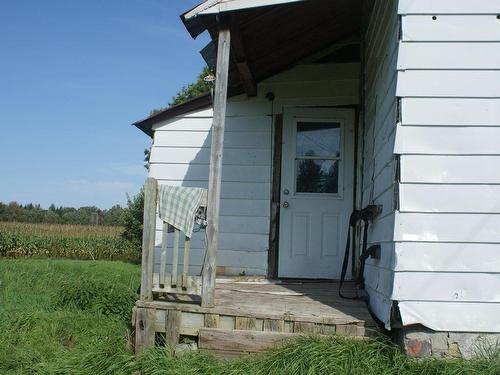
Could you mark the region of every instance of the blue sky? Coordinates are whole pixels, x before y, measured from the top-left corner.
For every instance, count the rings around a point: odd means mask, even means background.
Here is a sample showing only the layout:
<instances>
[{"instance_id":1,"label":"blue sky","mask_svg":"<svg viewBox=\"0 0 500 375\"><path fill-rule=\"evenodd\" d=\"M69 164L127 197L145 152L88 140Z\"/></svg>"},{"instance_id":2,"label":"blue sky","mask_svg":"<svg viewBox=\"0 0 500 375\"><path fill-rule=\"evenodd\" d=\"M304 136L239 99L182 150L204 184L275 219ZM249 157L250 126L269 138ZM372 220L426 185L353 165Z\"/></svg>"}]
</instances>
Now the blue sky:
<instances>
[{"instance_id":1,"label":"blue sky","mask_svg":"<svg viewBox=\"0 0 500 375\"><path fill-rule=\"evenodd\" d=\"M203 61L198 52L208 41L205 35L193 41L179 19L179 15L202 0L45 0L1 1L0 14L0 201L7 202L11 201L40 203L45 207L51 204L71 206L94 205L104 208L126 203L126 193L135 194L144 182L146 171L143 167L143 150L150 145L151 139L130 124L145 117L151 109L165 106L171 98L182 86L194 80L203 67Z\"/></svg>"}]
</instances>

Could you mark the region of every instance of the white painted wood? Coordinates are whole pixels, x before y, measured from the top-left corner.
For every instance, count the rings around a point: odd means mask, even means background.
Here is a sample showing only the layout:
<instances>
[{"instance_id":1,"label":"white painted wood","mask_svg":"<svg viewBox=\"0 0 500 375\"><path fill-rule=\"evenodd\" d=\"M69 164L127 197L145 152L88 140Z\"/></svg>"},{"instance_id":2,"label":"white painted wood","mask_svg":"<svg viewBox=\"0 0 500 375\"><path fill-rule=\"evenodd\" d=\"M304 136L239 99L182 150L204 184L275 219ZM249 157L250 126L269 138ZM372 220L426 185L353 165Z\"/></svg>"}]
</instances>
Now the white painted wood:
<instances>
[{"instance_id":1,"label":"white painted wood","mask_svg":"<svg viewBox=\"0 0 500 375\"><path fill-rule=\"evenodd\" d=\"M464 183L477 184L500 183L500 156L463 156L421 155L401 155L401 181L404 183Z\"/></svg>"},{"instance_id":2,"label":"white painted wood","mask_svg":"<svg viewBox=\"0 0 500 375\"><path fill-rule=\"evenodd\" d=\"M419 301L477 302L500 302L500 273L462 273L447 272L443 273L437 272L396 272L394 276L394 286L392 298L395 300L413 300L417 295Z\"/></svg>"},{"instance_id":3,"label":"white painted wood","mask_svg":"<svg viewBox=\"0 0 500 375\"><path fill-rule=\"evenodd\" d=\"M428 184L401 184L399 187L400 199L400 212L410 212L475 213L500 213L500 185L462 185L458 184L454 185Z\"/></svg>"},{"instance_id":4,"label":"white painted wood","mask_svg":"<svg viewBox=\"0 0 500 375\"><path fill-rule=\"evenodd\" d=\"M407 43L403 42L399 44L398 65L398 69L402 70L413 69L500 69L500 43L496 42L488 43L473 43L469 42L457 43L438 42L426 43L417 42Z\"/></svg>"},{"instance_id":5,"label":"white painted wood","mask_svg":"<svg viewBox=\"0 0 500 375\"><path fill-rule=\"evenodd\" d=\"M472 332L500 332L500 321L497 316L500 316L500 303L494 303L444 302L437 301L433 302L415 301L399 301L398 305L404 325L421 324L434 330L439 331Z\"/></svg>"},{"instance_id":6,"label":"white painted wood","mask_svg":"<svg viewBox=\"0 0 500 375\"><path fill-rule=\"evenodd\" d=\"M271 121L268 116L246 116L244 117L228 117L226 131L235 132L270 132ZM210 117L203 118L197 117L186 117L180 118L172 119L160 126L156 126L155 130L156 132L165 131L210 131L211 129L213 119Z\"/></svg>"},{"instance_id":7,"label":"white painted wood","mask_svg":"<svg viewBox=\"0 0 500 375\"><path fill-rule=\"evenodd\" d=\"M160 263L159 282L161 286L167 284L166 277L167 254L168 232L169 224L157 218L156 223L156 228L161 228L162 232L161 248Z\"/></svg>"},{"instance_id":8,"label":"white painted wood","mask_svg":"<svg viewBox=\"0 0 500 375\"><path fill-rule=\"evenodd\" d=\"M478 243L451 243L419 242L399 242L395 244L394 270L398 271L451 272L467 272L498 273L500 269L500 258L498 254L499 245L495 243L482 244Z\"/></svg>"},{"instance_id":9,"label":"white painted wood","mask_svg":"<svg viewBox=\"0 0 500 375\"><path fill-rule=\"evenodd\" d=\"M160 144L164 147L210 147L210 133L206 131L160 131L155 133L155 144ZM270 148L269 136L270 132L233 132L227 131L225 139L225 148L243 148L262 149Z\"/></svg>"},{"instance_id":10,"label":"white painted wood","mask_svg":"<svg viewBox=\"0 0 500 375\"><path fill-rule=\"evenodd\" d=\"M402 122L406 125L427 125L460 126L464 125L469 126L500 126L500 99L473 98L402 98Z\"/></svg>"},{"instance_id":11,"label":"white painted wood","mask_svg":"<svg viewBox=\"0 0 500 375\"><path fill-rule=\"evenodd\" d=\"M279 240L280 247L278 271L279 277L324 278L339 278L342 261L341 244L345 242L349 215L352 210L353 198L353 174L354 116L353 110L317 109L307 109L297 108L286 110L284 114L282 155L281 200ZM339 194L335 196L323 194L302 194L296 192L296 171L295 167L296 149L296 132L297 122L302 121L313 121L317 120L341 123L341 163L339 169ZM286 188L290 194L284 194ZM289 203L289 207L284 206Z\"/></svg>"},{"instance_id":12,"label":"white painted wood","mask_svg":"<svg viewBox=\"0 0 500 375\"><path fill-rule=\"evenodd\" d=\"M223 188L221 195L221 198L226 199L247 199L251 200L255 199L262 200L269 200L270 184L269 182L264 183L260 182L238 182L224 181ZM205 180L159 180L160 183L170 185L177 186L196 187L207 188L208 182Z\"/></svg>"},{"instance_id":13,"label":"white painted wood","mask_svg":"<svg viewBox=\"0 0 500 375\"><path fill-rule=\"evenodd\" d=\"M172 248L173 256L172 264L171 285L173 286L177 286L178 272L179 247L180 231L176 229L174 231L174 240Z\"/></svg>"},{"instance_id":14,"label":"white painted wood","mask_svg":"<svg viewBox=\"0 0 500 375\"><path fill-rule=\"evenodd\" d=\"M411 242L415 241L430 242L450 242L473 243L500 243L500 215L479 214L411 213L398 213L396 216L396 224L394 238L396 241Z\"/></svg>"},{"instance_id":15,"label":"white painted wood","mask_svg":"<svg viewBox=\"0 0 500 375\"><path fill-rule=\"evenodd\" d=\"M443 41L464 42L468 41L487 42L496 42L500 41L500 29L498 26L498 20L494 13L489 15L437 15L435 21L431 15L414 15L402 16L402 40L415 42L420 41Z\"/></svg>"},{"instance_id":16,"label":"white painted wood","mask_svg":"<svg viewBox=\"0 0 500 375\"><path fill-rule=\"evenodd\" d=\"M266 6L283 4L296 2L304 0L211 0L203 3L188 12L184 15L185 19L189 19L201 15L214 14L245 9Z\"/></svg>"},{"instance_id":17,"label":"white painted wood","mask_svg":"<svg viewBox=\"0 0 500 375\"><path fill-rule=\"evenodd\" d=\"M395 148L395 153L402 154L425 154L466 155L470 154L477 155L500 155L500 149L499 145L500 135L500 127L479 127L421 126L399 126L397 130L397 136Z\"/></svg>"},{"instance_id":18,"label":"white painted wood","mask_svg":"<svg viewBox=\"0 0 500 375\"><path fill-rule=\"evenodd\" d=\"M491 98L500 98L500 84L494 84L500 82L500 70L491 71L481 70L451 70L447 71L431 70L408 70L398 72L398 77L397 96L404 97L448 97Z\"/></svg>"},{"instance_id":19,"label":"white painted wood","mask_svg":"<svg viewBox=\"0 0 500 375\"><path fill-rule=\"evenodd\" d=\"M406 14L428 14L432 15L437 14L496 14L500 13L500 2L493 0L476 0L472 1L468 0L399 0L398 13L403 15Z\"/></svg>"},{"instance_id":20,"label":"white painted wood","mask_svg":"<svg viewBox=\"0 0 500 375\"><path fill-rule=\"evenodd\" d=\"M150 165L150 175L161 176L167 176L171 180L208 180L208 166L204 164L172 164L168 163L156 164L157 163ZM224 165L223 168L224 181L243 182L257 182L268 183L270 179L270 166L256 166L234 165Z\"/></svg>"},{"instance_id":21,"label":"white painted wood","mask_svg":"<svg viewBox=\"0 0 500 375\"><path fill-rule=\"evenodd\" d=\"M208 165L209 159L210 148L182 147L163 147L153 146L150 158L150 163L163 163L168 160L171 163L178 163L183 164L190 163L203 164ZM223 165L242 165L265 166L269 165L269 161L271 150L269 149L254 149L246 148L240 149L234 148L226 149L226 160Z\"/></svg>"}]
</instances>

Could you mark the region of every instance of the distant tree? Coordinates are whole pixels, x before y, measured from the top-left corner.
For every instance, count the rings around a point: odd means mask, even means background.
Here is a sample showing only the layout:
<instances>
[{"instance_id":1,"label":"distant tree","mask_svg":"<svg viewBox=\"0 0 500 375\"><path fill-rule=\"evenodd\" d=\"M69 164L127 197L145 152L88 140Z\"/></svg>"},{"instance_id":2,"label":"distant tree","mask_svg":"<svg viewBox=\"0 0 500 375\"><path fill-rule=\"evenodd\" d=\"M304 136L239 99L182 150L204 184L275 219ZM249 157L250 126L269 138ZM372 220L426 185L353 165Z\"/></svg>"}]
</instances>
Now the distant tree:
<instances>
[{"instance_id":1,"label":"distant tree","mask_svg":"<svg viewBox=\"0 0 500 375\"><path fill-rule=\"evenodd\" d=\"M122 222L124 227L123 238L131 242L136 248L139 253L141 251L142 241L143 218L144 204L144 191L142 188L138 194L132 197L127 196L127 207L124 211L122 218Z\"/></svg>"},{"instance_id":2,"label":"distant tree","mask_svg":"<svg viewBox=\"0 0 500 375\"><path fill-rule=\"evenodd\" d=\"M195 97L210 91L210 84L205 81L204 78L209 75L213 74L211 70L207 67L204 67L202 71L198 76L195 82L182 87L180 91L174 96L168 104L167 107L181 104ZM161 108L159 109L154 109L150 111L150 117L162 111L166 108Z\"/></svg>"},{"instance_id":3,"label":"distant tree","mask_svg":"<svg viewBox=\"0 0 500 375\"><path fill-rule=\"evenodd\" d=\"M114 205L114 206L104 212L103 221L104 219L104 225L119 226L123 224L123 222L124 208L119 205Z\"/></svg>"}]
</instances>

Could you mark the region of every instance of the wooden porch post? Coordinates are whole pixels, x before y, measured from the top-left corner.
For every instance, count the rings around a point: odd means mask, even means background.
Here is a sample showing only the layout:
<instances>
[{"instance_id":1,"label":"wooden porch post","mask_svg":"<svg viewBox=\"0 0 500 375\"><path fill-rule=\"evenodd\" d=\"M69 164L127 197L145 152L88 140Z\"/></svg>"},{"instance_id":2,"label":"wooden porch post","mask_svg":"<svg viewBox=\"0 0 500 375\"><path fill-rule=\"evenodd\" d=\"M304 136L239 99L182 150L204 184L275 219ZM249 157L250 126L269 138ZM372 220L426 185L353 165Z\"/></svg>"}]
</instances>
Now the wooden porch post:
<instances>
[{"instance_id":1,"label":"wooden porch post","mask_svg":"<svg viewBox=\"0 0 500 375\"><path fill-rule=\"evenodd\" d=\"M155 244L156 216L157 191L158 189L156 179L152 178L148 178L145 183L144 190L143 238L142 245L141 281L140 296L140 300L145 301L153 301L153 296L152 290L153 282L154 252Z\"/></svg>"},{"instance_id":2,"label":"wooden porch post","mask_svg":"<svg viewBox=\"0 0 500 375\"><path fill-rule=\"evenodd\" d=\"M230 50L230 32L228 28L224 28L219 31L215 88L211 145L207 210L207 252L202 275L202 306L207 307L214 307L216 272L216 257L218 248L219 226L219 214L223 150L225 120L227 96L229 62Z\"/></svg>"}]
</instances>

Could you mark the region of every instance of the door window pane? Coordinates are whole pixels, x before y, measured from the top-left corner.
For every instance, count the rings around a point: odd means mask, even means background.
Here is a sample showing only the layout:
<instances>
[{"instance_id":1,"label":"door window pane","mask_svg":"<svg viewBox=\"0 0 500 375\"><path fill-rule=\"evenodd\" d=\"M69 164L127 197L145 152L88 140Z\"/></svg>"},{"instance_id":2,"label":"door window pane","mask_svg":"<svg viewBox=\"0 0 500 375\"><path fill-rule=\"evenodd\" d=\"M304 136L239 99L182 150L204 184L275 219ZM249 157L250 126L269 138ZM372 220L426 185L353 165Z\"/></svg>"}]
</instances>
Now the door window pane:
<instances>
[{"instance_id":1,"label":"door window pane","mask_svg":"<svg viewBox=\"0 0 500 375\"><path fill-rule=\"evenodd\" d=\"M296 161L296 193L325 193L336 194L338 193L339 169L339 160L311 159L300 159Z\"/></svg>"},{"instance_id":2,"label":"door window pane","mask_svg":"<svg viewBox=\"0 0 500 375\"><path fill-rule=\"evenodd\" d=\"M331 122L297 122L296 145L296 150L297 156L322 157L340 157L340 141L341 135L339 123Z\"/></svg>"}]
</instances>

